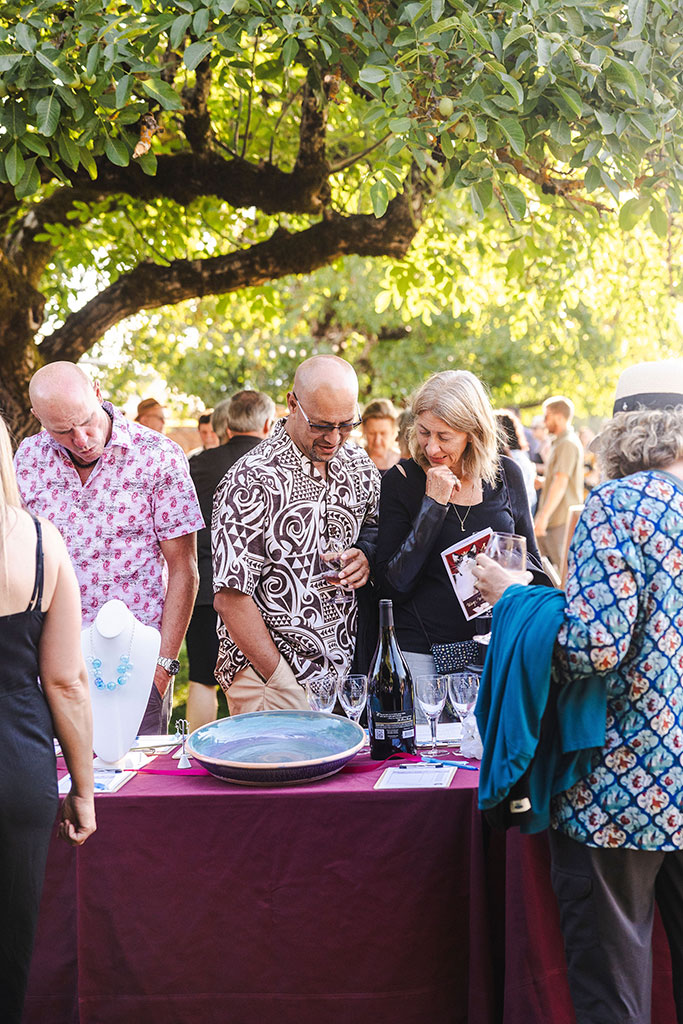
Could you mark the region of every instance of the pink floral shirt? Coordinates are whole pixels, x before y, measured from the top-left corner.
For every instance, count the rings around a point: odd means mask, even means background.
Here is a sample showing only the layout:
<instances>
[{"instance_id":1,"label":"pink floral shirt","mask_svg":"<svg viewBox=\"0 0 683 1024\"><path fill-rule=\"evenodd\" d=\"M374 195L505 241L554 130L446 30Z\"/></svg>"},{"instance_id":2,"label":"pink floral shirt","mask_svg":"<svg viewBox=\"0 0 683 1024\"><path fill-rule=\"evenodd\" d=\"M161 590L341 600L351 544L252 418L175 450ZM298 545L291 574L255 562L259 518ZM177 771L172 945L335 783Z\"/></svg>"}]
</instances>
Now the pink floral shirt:
<instances>
[{"instance_id":1,"label":"pink floral shirt","mask_svg":"<svg viewBox=\"0 0 683 1024\"><path fill-rule=\"evenodd\" d=\"M30 512L48 519L58 528L67 545L80 586L84 626L91 624L100 606L110 599L121 599L142 623L160 628L168 570L159 543L192 533L205 526L185 455L176 443L144 426L130 422L107 402L103 406L113 417L112 433L103 455L83 485L67 451L45 431L23 440L16 454L15 465L20 493Z\"/></svg>"}]
</instances>

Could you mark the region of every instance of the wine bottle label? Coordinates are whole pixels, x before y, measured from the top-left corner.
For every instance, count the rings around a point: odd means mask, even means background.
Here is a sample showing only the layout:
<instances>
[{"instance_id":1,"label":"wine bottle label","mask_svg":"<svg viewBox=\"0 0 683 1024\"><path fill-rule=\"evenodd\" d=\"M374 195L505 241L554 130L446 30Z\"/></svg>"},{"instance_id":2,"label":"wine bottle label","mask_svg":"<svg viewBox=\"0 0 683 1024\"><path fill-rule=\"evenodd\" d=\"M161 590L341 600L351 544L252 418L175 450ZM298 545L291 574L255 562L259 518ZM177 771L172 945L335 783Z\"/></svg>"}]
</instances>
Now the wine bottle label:
<instances>
[{"instance_id":1,"label":"wine bottle label","mask_svg":"<svg viewBox=\"0 0 683 1024\"><path fill-rule=\"evenodd\" d=\"M401 712L386 713L382 712L373 712L374 730L374 735L377 740L392 739L403 739L412 738L415 733L414 724L412 715Z\"/></svg>"}]
</instances>

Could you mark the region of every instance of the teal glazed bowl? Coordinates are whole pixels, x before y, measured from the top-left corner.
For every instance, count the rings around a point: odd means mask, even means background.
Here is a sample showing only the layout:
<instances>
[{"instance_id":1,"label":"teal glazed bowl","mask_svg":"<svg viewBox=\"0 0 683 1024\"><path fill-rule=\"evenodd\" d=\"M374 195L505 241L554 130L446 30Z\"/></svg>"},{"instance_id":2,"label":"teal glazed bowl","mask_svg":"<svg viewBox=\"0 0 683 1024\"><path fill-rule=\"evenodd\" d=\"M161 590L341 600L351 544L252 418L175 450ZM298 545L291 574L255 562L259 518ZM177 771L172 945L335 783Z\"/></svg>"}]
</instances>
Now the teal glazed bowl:
<instances>
[{"instance_id":1,"label":"teal glazed bowl","mask_svg":"<svg viewBox=\"0 0 683 1024\"><path fill-rule=\"evenodd\" d=\"M360 749L365 739L363 728L343 716L303 710L281 710L248 713L218 720L195 730L186 741L187 753L216 777L232 783L255 786L280 786L304 783L327 777L339 771Z\"/></svg>"}]
</instances>

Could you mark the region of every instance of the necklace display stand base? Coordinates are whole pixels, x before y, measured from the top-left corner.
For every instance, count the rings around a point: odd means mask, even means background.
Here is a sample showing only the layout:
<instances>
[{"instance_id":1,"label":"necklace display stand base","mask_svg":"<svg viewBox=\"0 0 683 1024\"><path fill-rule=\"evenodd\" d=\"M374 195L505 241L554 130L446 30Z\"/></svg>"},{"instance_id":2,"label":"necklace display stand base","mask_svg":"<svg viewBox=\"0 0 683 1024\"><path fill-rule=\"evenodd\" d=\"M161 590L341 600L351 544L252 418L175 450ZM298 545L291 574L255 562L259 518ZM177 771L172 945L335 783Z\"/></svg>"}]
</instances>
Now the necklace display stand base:
<instances>
[{"instance_id":1,"label":"necklace display stand base","mask_svg":"<svg viewBox=\"0 0 683 1024\"><path fill-rule=\"evenodd\" d=\"M99 755L93 760L93 767L95 771L100 770L131 770L136 771L149 763L152 758L147 754L141 751L129 750L124 756L113 762L103 760Z\"/></svg>"},{"instance_id":2,"label":"necklace display stand base","mask_svg":"<svg viewBox=\"0 0 683 1024\"><path fill-rule=\"evenodd\" d=\"M108 768L130 767L123 763L129 755L134 760L139 752L130 752L146 709L154 677L161 639L159 631L138 621L122 601L112 600L103 605L91 626L82 631L81 641L89 679L93 716L93 747L98 759L95 767Z\"/></svg>"}]
</instances>

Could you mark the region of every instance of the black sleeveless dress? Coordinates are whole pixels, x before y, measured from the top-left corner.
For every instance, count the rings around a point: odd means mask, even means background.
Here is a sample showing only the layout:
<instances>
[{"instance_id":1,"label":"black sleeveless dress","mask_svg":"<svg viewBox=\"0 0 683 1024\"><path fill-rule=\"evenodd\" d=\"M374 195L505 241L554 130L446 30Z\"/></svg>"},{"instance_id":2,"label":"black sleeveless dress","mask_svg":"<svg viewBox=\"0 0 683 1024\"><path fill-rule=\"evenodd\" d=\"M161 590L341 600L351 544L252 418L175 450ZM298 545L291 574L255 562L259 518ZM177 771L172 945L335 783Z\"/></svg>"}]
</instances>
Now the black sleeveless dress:
<instances>
[{"instance_id":1,"label":"black sleeveless dress","mask_svg":"<svg viewBox=\"0 0 683 1024\"><path fill-rule=\"evenodd\" d=\"M43 588L43 557L41 524L34 519L37 533L35 583L31 599L25 611L0 617L0 1019L7 1024L20 1023L39 908L48 848L58 806L56 767L51 716L43 694L38 685L38 648L44 617L41 607Z\"/></svg>"}]
</instances>

